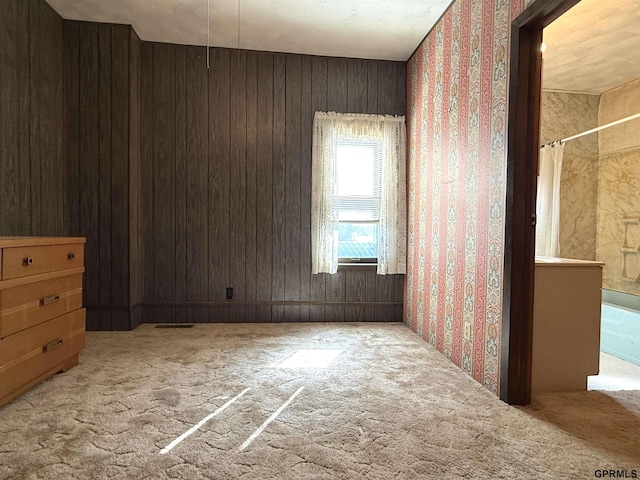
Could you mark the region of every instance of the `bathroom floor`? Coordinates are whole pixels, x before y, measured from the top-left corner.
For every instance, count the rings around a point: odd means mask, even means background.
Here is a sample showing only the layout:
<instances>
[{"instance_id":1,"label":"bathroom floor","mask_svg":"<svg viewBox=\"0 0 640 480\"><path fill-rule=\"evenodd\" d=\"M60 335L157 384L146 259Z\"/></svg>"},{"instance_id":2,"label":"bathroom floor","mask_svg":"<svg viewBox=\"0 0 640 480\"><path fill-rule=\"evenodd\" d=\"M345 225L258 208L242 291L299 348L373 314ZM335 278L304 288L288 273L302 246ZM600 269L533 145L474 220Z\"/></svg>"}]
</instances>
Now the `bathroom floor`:
<instances>
[{"instance_id":1,"label":"bathroom floor","mask_svg":"<svg viewBox=\"0 0 640 480\"><path fill-rule=\"evenodd\" d=\"M640 390L640 366L639 366L603 352L600 352L600 374L596 376L590 376L588 379L588 390L603 390L607 391L630 390Z\"/></svg>"}]
</instances>

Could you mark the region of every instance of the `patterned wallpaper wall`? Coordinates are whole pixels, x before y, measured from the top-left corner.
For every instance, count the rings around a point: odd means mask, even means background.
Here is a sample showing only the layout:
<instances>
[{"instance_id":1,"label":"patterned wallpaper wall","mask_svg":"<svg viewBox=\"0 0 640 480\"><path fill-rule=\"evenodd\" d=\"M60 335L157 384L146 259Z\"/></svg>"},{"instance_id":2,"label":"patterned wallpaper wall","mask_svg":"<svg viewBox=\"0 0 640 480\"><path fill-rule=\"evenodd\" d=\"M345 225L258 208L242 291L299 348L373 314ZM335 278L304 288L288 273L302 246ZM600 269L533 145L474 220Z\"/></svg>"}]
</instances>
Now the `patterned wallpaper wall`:
<instances>
[{"instance_id":1,"label":"patterned wallpaper wall","mask_svg":"<svg viewBox=\"0 0 640 480\"><path fill-rule=\"evenodd\" d=\"M500 337L503 268L508 78L510 22L532 1L522 0L456 0L408 62L409 204L409 267L405 292L405 323L496 395L499 391Z\"/></svg>"}]
</instances>

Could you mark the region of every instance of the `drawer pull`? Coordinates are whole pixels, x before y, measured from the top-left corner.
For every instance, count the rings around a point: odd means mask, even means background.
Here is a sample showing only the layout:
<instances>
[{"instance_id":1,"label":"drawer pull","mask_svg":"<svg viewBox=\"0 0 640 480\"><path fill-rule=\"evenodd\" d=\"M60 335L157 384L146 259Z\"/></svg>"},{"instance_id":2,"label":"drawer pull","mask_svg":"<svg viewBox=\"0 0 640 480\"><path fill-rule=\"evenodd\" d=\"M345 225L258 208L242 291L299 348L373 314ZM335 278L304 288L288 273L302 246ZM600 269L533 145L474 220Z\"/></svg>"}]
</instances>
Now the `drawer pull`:
<instances>
[{"instance_id":1,"label":"drawer pull","mask_svg":"<svg viewBox=\"0 0 640 480\"><path fill-rule=\"evenodd\" d=\"M44 345L43 344L42 351L44 353L46 353L62 345L63 341L63 339L62 338L58 338L56 339L51 341Z\"/></svg>"},{"instance_id":2,"label":"drawer pull","mask_svg":"<svg viewBox=\"0 0 640 480\"><path fill-rule=\"evenodd\" d=\"M60 296L59 294L55 294L50 296L44 297L40 299L40 306L44 306L58 302L60 300Z\"/></svg>"},{"instance_id":3,"label":"drawer pull","mask_svg":"<svg viewBox=\"0 0 640 480\"><path fill-rule=\"evenodd\" d=\"M67 258L70 262L71 261L75 259L75 253L71 252L67 254Z\"/></svg>"},{"instance_id":4,"label":"drawer pull","mask_svg":"<svg viewBox=\"0 0 640 480\"><path fill-rule=\"evenodd\" d=\"M29 257L25 257L23 260L23 266L28 266L33 264L33 258Z\"/></svg>"}]
</instances>

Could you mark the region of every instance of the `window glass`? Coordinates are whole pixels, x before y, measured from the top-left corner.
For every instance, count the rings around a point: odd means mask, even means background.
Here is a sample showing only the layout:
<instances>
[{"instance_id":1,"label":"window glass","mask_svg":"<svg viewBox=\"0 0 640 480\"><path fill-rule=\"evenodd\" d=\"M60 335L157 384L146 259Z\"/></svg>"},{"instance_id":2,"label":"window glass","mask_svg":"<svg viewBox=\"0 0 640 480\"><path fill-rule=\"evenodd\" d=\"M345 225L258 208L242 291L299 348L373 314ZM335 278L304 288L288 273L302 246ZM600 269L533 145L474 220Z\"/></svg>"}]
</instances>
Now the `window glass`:
<instances>
[{"instance_id":1,"label":"window glass","mask_svg":"<svg viewBox=\"0 0 640 480\"><path fill-rule=\"evenodd\" d=\"M333 205L337 210L337 217L339 221L337 234L338 240L338 256L341 261L358 261L375 262L377 257L378 233L378 224L380 212L380 192L381 144L370 141L345 140L338 143L336 154L336 177L334 187L334 198Z\"/></svg>"},{"instance_id":2,"label":"window glass","mask_svg":"<svg viewBox=\"0 0 640 480\"><path fill-rule=\"evenodd\" d=\"M337 169L336 194L339 196L374 196L374 190L375 146L369 145L338 144L337 149Z\"/></svg>"},{"instance_id":3,"label":"window glass","mask_svg":"<svg viewBox=\"0 0 640 480\"><path fill-rule=\"evenodd\" d=\"M364 261L374 261L377 257L378 235L378 223L340 223L338 229L338 256L341 261L350 261L357 259Z\"/></svg>"}]
</instances>

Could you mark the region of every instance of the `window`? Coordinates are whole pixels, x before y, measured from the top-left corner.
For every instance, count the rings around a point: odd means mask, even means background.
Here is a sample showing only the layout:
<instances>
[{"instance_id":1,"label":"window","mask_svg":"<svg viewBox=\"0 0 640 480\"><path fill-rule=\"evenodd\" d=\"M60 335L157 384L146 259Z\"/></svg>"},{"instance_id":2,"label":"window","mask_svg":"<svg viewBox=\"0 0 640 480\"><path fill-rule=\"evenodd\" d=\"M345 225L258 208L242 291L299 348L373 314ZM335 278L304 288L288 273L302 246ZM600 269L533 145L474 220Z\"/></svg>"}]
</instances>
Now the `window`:
<instances>
[{"instance_id":1,"label":"window","mask_svg":"<svg viewBox=\"0 0 640 480\"><path fill-rule=\"evenodd\" d=\"M406 273L406 211L405 132L404 117L327 113L317 112L314 121L312 212L312 273L335 273L339 263L352 263L377 264L378 274L395 273Z\"/></svg>"},{"instance_id":2,"label":"window","mask_svg":"<svg viewBox=\"0 0 640 480\"><path fill-rule=\"evenodd\" d=\"M382 143L369 140L338 140L336 147L336 176L334 184L333 203L338 221L338 263L377 263L378 236L379 232L381 180L381 160Z\"/></svg>"}]
</instances>

